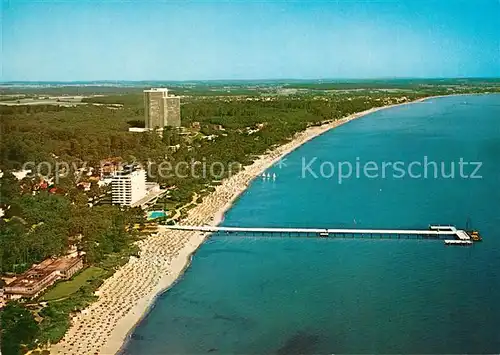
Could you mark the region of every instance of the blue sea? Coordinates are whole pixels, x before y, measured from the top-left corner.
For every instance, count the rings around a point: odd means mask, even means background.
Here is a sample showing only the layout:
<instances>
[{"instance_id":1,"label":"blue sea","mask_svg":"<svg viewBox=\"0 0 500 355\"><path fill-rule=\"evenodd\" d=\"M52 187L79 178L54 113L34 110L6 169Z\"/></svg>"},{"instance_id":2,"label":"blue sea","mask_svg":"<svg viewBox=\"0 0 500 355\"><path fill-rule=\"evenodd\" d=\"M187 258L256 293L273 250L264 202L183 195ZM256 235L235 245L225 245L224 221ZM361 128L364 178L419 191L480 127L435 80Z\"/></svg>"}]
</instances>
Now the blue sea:
<instances>
[{"instance_id":1,"label":"blue sea","mask_svg":"<svg viewBox=\"0 0 500 355\"><path fill-rule=\"evenodd\" d=\"M230 236L215 236L206 241L194 255L192 263L178 283L159 297L151 311L136 328L124 350L126 354L298 354L363 353L499 353L500 347L500 95L475 95L440 98L380 111L332 130L302 146L267 171L277 175L276 181L257 178L226 215L223 226L243 226L393 228L427 228L429 224L452 224L462 228L469 226L480 231L484 241L471 247L446 246L438 240L364 240L304 238L269 238ZM338 171L330 171L342 163L344 175L349 164L354 168L356 164L380 167L377 178L373 169L339 181ZM383 178L380 171L382 164L400 162L406 167L416 161L404 176L388 168ZM455 176L446 178L435 172L433 161L441 171L441 163L445 164L446 175L451 175L451 163L455 163ZM424 162L428 164L427 176L422 175ZM309 171L303 167L312 161ZM482 164L472 177L477 164Z\"/></svg>"}]
</instances>

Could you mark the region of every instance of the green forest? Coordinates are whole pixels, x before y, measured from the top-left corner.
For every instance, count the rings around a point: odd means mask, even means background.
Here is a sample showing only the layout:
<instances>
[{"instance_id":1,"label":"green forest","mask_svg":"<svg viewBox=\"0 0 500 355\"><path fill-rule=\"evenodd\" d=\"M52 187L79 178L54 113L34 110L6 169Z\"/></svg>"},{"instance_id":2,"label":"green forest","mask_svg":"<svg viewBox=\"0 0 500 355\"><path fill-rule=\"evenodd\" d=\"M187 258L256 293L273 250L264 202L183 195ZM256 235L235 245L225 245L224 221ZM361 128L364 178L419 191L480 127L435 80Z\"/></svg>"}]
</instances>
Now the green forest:
<instances>
[{"instance_id":1,"label":"green forest","mask_svg":"<svg viewBox=\"0 0 500 355\"><path fill-rule=\"evenodd\" d=\"M78 290L67 297L50 302L44 307L39 307L36 300L25 303L10 302L0 313L1 329L1 354L18 354L26 350L48 342L55 342L62 338L69 325L69 313L84 309L94 298L93 293L107 277L111 276L118 267L128 261L130 255L136 255L137 251L133 242L139 239L139 233L133 226L144 224L143 212L135 209L125 209L109 205L88 207L88 197L76 189L61 190L56 195L43 190L35 194L25 193L26 187L21 188L16 178L8 172L1 179L1 201L3 206L9 206L4 217L0 221L0 273L6 275L21 273L30 267L33 263L37 263L48 257L65 254L70 246L74 245L85 254L85 265L93 265L103 271L96 277L89 278Z\"/></svg>"},{"instance_id":2,"label":"green forest","mask_svg":"<svg viewBox=\"0 0 500 355\"><path fill-rule=\"evenodd\" d=\"M267 101L262 98L256 102L238 98L189 98L182 101L181 112L183 130L167 130L163 136L153 133L130 133L127 128L141 125L144 113L141 93L89 98L89 102L102 104L123 103L123 108L110 108L106 106L81 105L76 107L40 106L0 106L2 134L0 164L2 170L20 169L25 162L54 162L61 161L98 167L101 160L113 157L121 157L124 161L145 163L149 161L157 163L167 160L173 164L177 162L206 159L207 164L217 161L226 164L238 162L244 165L251 163L253 158L273 146L286 142L296 133L311 125L317 125L324 121L337 119L346 115L386 103L403 96L413 99L425 95L416 93L382 93L367 95L333 95L327 98L302 95L287 97L273 96ZM157 179L164 186L176 185L178 190L174 196L181 196L179 202L188 202L192 193L198 192L211 183L210 179L182 179L182 183L177 178ZM248 130L260 124L265 126L257 132L249 135ZM199 122L199 130L194 131L191 127L194 122ZM171 146L179 144L174 153ZM210 134L212 139L206 139Z\"/></svg>"}]
</instances>

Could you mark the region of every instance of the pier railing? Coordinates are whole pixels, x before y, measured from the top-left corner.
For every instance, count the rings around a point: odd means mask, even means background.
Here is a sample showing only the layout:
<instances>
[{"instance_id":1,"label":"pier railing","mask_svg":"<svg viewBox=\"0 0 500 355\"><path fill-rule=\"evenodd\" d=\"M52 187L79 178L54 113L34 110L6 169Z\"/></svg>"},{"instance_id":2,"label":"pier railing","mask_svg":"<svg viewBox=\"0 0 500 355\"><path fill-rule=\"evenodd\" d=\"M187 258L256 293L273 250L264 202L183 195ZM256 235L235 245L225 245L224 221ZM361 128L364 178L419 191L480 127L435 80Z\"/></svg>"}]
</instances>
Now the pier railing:
<instances>
[{"instance_id":1,"label":"pier railing","mask_svg":"<svg viewBox=\"0 0 500 355\"><path fill-rule=\"evenodd\" d=\"M430 226L427 230L409 229L350 229L328 228L307 228L247 227L204 226L170 225L161 226L168 230L193 231L207 233L246 236L258 236L269 237L273 236L284 237L310 237L333 238L393 239L444 239L446 245L472 245L473 241L466 231L457 229L453 226Z\"/></svg>"}]
</instances>

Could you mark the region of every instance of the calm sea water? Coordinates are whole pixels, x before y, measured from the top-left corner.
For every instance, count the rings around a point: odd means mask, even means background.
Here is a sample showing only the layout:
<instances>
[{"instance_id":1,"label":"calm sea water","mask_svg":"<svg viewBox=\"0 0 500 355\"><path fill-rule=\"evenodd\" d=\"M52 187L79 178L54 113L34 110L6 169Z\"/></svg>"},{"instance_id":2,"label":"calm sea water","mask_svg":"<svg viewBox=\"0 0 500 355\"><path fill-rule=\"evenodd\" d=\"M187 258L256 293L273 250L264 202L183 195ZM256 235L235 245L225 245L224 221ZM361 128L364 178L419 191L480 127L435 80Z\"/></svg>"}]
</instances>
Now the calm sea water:
<instances>
[{"instance_id":1,"label":"calm sea water","mask_svg":"<svg viewBox=\"0 0 500 355\"><path fill-rule=\"evenodd\" d=\"M287 157L285 167L272 167L268 172L277 174L276 182L257 179L227 214L224 225L259 226L426 228L431 223L465 226L467 219L482 233L484 241L471 247L445 247L442 241L412 240L328 240L324 239L215 237L206 242L194 256L192 264L178 283L160 297L151 311L136 328L124 352L128 354L202 354L385 353L499 353L500 344L500 95L441 98L381 111L333 130L304 145ZM446 162L447 174L451 163L460 161L483 162L479 174L483 179L434 179L433 170L428 171L428 179L396 178L389 174L384 178L349 178L339 185L337 177L315 179L310 174L302 178L302 159L318 158L313 167L318 169L321 162L355 161L396 162L424 161L425 155L429 161ZM463 173L470 174L473 168L466 168Z\"/></svg>"}]
</instances>

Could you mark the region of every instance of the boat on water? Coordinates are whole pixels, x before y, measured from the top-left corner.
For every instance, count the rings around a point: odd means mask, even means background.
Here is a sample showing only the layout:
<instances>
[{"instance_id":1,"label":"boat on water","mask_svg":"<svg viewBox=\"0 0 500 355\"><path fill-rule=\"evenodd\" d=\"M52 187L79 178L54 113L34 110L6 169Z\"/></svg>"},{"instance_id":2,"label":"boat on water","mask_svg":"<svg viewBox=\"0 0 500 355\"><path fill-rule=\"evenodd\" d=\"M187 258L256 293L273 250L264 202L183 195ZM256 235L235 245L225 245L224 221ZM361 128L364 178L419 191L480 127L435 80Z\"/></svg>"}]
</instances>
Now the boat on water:
<instances>
[{"instance_id":1,"label":"boat on water","mask_svg":"<svg viewBox=\"0 0 500 355\"><path fill-rule=\"evenodd\" d=\"M473 229L469 226L471 226L471 220L472 219L468 218L467 219L465 230L467 234L471 239L472 241L477 242L482 241L482 238L478 230Z\"/></svg>"},{"instance_id":2,"label":"boat on water","mask_svg":"<svg viewBox=\"0 0 500 355\"><path fill-rule=\"evenodd\" d=\"M470 237L473 241L477 242L482 241L482 237L481 236L477 230L467 230L466 232Z\"/></svg>"}]
</instances>

